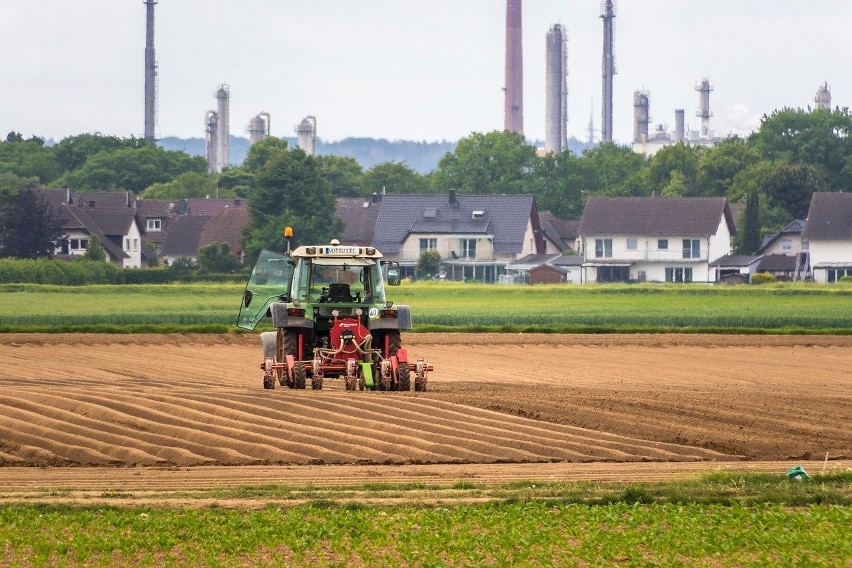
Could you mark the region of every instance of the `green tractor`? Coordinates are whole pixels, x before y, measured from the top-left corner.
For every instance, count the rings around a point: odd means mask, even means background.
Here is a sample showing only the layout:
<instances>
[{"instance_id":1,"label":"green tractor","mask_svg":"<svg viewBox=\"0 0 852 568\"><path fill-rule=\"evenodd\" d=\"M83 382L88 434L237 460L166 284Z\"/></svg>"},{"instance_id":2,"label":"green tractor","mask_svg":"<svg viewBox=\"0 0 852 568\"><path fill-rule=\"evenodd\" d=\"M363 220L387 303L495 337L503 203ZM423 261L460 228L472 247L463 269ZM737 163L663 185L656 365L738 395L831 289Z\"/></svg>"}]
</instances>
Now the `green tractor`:
<instances>
[{"instance_id":1,"label":"green tractor","mask_svg":"<svg viewBox=\"0 0 852 568\"><path fill-rule=\"evenodd\" d=\"M383 255L373 247L357 246L341 246L336 239L329 245L302 246L290 251L288 237L288 253L280 253L264 250L260 254L244 293L237 325L252 331L264 317L270 316L276 331L260 333L264 356L262 365L264 389L274 389L276 383L295 389L305 389L309 380L312 390L322 389L324 379L343 379L347 391L364 390L409 391L413 380L415 391L425 391L428 372L433 369L425 360L409 361L407 351L401 344L401 330L411 329L410 306L396 305L385 297L385 286L397 286L401 283L398 263L381 260Z\"/></svg>"}]
</instances>

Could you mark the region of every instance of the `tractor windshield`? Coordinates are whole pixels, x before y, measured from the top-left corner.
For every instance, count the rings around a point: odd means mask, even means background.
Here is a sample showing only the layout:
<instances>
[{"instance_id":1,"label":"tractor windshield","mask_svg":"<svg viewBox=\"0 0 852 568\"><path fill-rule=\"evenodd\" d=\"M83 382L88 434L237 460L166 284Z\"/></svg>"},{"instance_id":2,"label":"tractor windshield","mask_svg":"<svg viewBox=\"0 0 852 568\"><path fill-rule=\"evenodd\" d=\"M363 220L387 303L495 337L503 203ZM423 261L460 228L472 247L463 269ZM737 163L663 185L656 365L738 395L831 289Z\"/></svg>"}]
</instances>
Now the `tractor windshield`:
<instances>
[{"instance_id":1,"label":"tractor windshield","mask_svg":"<svg viewBox=\"0 0 852 568\"><path fill-rule=\"evenodd\" d=\"M297 263L293 281L293 297L305 302L312 303L332 302L339 303L361 303L372 304L385 302L384 285L380 267L374 260L361 258L304 258Z\"/></svg>"},{"instance_id":2,"label":"tractor windshield","mask_svg":"<svg viewBox=\"0 0 852 568\"><path fill-rule=\"evenodd\" d=\"M265 315L270 304L287 298L294 267L294 261L286 254L263 250L260 255L253 269L245 290L239 313L237 325L246 329L253 330Z\"/></svg>"}]
</instances>

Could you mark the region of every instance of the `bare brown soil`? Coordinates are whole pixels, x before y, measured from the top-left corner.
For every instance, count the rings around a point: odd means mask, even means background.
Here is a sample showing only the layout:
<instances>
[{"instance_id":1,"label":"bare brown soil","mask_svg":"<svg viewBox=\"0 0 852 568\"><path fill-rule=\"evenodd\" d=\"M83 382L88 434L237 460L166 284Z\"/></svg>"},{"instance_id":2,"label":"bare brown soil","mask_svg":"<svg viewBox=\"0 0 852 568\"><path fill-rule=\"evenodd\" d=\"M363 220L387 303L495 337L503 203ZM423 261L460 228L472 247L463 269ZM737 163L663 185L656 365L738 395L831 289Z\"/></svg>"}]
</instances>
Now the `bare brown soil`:
<instances>
[{"instance_id":1,"label":"bare brown soil","mask_svg":"<svg viewBox=\"0 0 852 568\"><path fill-rule=\"evenodd\" d=\"M427 358L435 367L426 393L346 393L336 381L326 381L325 391L262 390L259 366L263 355L256 335L7 335L0 335L0 466L0 486L45 482L55 473L67 479L129 478L142 472L147 484L156 470L185 481L206 471L221 484L272 465L269 481L286 482L290 470L309 465L307 477L363 477L359 468L380 468L382 481L400 469L414 478L444 474L461 478L471 470L500 479L513 468L532 467L546 477L546 467L565 468L560 475L570 478L577 464L625 478L654 471L679 471L673 462L709 467L739 460L788 462L852 459L852 337L657 335L408 334L404 339L412 355ZM117 470L78 466L156 466Z\"/></svg>"}]
</instances>

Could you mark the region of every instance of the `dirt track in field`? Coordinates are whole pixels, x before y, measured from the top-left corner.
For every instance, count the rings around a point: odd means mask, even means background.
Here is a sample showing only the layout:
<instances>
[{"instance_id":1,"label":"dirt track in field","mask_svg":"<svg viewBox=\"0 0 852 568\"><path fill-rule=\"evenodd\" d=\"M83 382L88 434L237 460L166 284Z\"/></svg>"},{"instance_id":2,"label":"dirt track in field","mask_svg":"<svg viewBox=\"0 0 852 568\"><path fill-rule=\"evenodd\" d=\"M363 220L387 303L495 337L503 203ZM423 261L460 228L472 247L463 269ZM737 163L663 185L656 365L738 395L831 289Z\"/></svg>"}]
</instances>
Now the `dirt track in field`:
<instances>
[{"instance_id":1,"label":"dirt track in field","mask_svg":"<svg viewBox=\"0 0 852 568\"><path fill-rule=\"evenodd\" d=\"M563 467L582 462L622 462L582 464L627 477L675 462L792 461L852 458L852 337L647 335L615 336L559 335L409 334L403 338L412 356L427 357L435 367L426 393L345 393L337 381L326 381L325 391L262 390L259 366L262 356L257 336L225 335L33 335L0 335L0 466L0 481L26 485L28 478L45 481L36 466L170 466L186 471L234 470L207 466L240 465L242 473L272 465L341 464L360 477L358 467L403 468L415 478L438 470L461 477L479 467L483 477L522 467ZM97 476L108 470L130 476L136 470L63 467L63 476ZM308 467L346 477L345 469ZM228 480L230 472L213 476Z\"/></svg>"}]
</instances>

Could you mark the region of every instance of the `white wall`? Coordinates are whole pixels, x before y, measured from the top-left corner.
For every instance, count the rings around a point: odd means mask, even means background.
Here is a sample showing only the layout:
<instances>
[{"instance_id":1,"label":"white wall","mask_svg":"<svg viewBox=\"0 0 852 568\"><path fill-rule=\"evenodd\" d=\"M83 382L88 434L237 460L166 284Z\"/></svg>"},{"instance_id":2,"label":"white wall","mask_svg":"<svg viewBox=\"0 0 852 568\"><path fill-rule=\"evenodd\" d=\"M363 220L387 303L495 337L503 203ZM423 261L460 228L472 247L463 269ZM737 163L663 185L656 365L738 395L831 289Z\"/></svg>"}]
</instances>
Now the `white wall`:
<instances>
[{"instance_id":1,"label":"white wall","mask_svg":"<svg viewBox=\"0 0 852 568\"><path fill-rule=\"evenodd\" d=\"M810 256L811 266L816 266L825 263L847 263L852 265L852 240L825 240L819 239L810 241ZM813 273L814 281L825 283L827 280L827 273L825 269L820 269L814 268Z\"/></svg>"}]
</instances>

